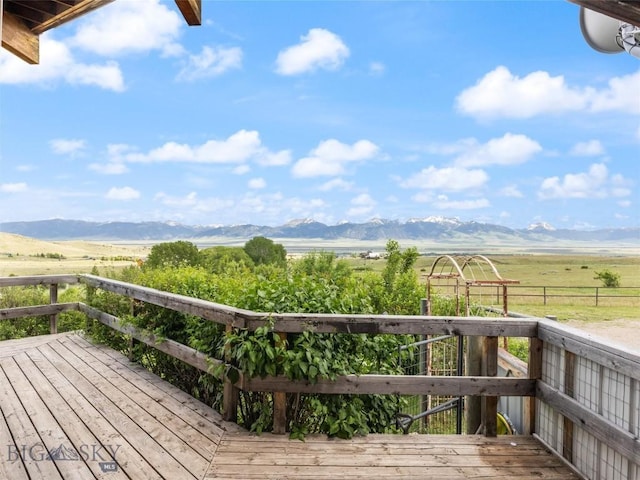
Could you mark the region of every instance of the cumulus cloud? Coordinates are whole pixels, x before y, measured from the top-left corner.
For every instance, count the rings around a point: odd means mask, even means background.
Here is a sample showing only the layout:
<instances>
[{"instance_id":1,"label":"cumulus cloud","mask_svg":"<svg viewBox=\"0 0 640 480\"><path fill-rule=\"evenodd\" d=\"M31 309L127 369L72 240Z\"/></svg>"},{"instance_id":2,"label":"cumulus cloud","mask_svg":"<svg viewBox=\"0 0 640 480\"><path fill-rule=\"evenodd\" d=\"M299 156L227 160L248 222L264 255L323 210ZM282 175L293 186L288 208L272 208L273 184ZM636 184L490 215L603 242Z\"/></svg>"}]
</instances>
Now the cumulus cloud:
<instances>
[{"instance_id":1,"label":"cumulus cloud","mask_svg":"<svg viewBox=\"0 0 640 480\"><path fill-rule=\"evenodd\" d=\"M605 198L611 196L620 197L627 196L632 192L627 186L631 183L619 175L610 176L607 168L604 164L600 163L591 165L588 171L574 174L567 174L562 178L555 176L546 178L542 181L538 194L539 199L572 198Z\"/></svg>"},{"instance_id":2,"label":"cumulus cloud","mask_svg":"<svg viewBox=\"0 0 640 480\"><path fill-rule=\"evenodd\" d=\"M46 86L51 86L61 81L74 85L89 85L112 91L120 92L125 90L123 75L117 62L107 61L102 64L85 64L75 59L67 45L62 42L54 40L46 33L40 36L40 64L35 68L12 54L4 50L0 50L0 83L11 84L34 84Z\"/></svg>"},{"instance_id":3,"label":"cumulus cloud","mask_svg":"<svg viewBox=\"0 0 640 480\"><path fill-rule=\"evenodd\" d=\"M100 174L107 175L118 175L123 174L129 172L129 168L123 163L119 162L110 162L105 164L93 163L89 164L88 168L93 171Z\"/></svg>"},{"instance_id":4,"label":"cumulus cloud","mask_svg":"<svg viewBox=\"0 0 640 480\"><path fill-rule=\"evenodd\" d=\"M16 193L23 192L27 191L27 184L23 182L19 182L21 183L10 183L0 184L0 192L7 193Z\"/></svg>"},{"instance_id":5,"label":"cumulus cloud","mask_svg":"<svg viewBox=\"0 0 640 480\"><path fill-rule=\"evenodd\" d=\"M357 197L352 198L350 202L352 206L347 211L347 216L352 217L360 217L369 214L373 209L377 203L368 193L364 193L356 196Z\"/></svg>"},{"instance_id":6,"label":"cumulus cloud","mask_svg":"<svg viewBox=\"0 0 640 480\"><path fill-rule=\"evenodd\" d=\"M513 185L510 185L503 188L498 192L501 196L517 198L521 198L524 196L517 186Z\"/></svg>"},{"instance_id":7,"label":"cumulus cloud","mask_svg":"<svg viewBox=\"0 0 640 480\"><path fill-rule=\"evenodd\" d=\"M154 200L161 202L164 206L179 207L181 208L186 207L192 207L198 204L198 197L196 192L191 192L183 197L177 197L168 195L163 192L159 192L154 196Z\"/></svg>"},{"instance_id":8,"label":"cumulus cloud","mask_svg":"<svg viewBox=\"0 0 640 480\"><path fill-rule=\"evenodd\" d=\"M177 80L182 81L191 81L218 76L232 69L237 69L241 67L242 63L242 50L238 47L231 47L229 48L204 46L200 54L189 54L186 64L177 75Z\"/></svg>"},{"instance_id":9,"label":"cumulus cloud","mask_svg":"<svg viewBox=\"0 0 640 480\"><path fill-rule=\"evenodd\" d=\"M626 76L612 78L604 88L570 86L563 76L551 76L548 72L542 71L533 72L523 77L512 74L506 67L500 66L484 76L473 86L462 91L456 100L457 110L463 114L477 118L529 118L540 115L580 111L589 112L615 111L634 114L640 112L640 104L637 100L640 96L640 71Z\"/></svg>"},{"instance_id":10,"label":"cumulus cloud","mask_svg":"<svg viewBox=\"0 0 640 480\"><path fill-rule=\"evenodd\" d=\"M251 189L261 189L265 188L267 184L264 178L254 178L249 180L247 186Z\"/></svg>"},{"instance_id":11,"label":"cumulus cloud","mask_svg":"<svg viewBox=\"0 0 640 480\"><path fill-rule=\"evenodd\" d=\"M294 165L292 169L292 173L294 177L337 176L346 173L346 165L350 163L360 162L371 159L377 156L380 148L369 140L360 140L351 145L345 144L334 139L330 139L321 142L315 149L310 152L309 156L298 160Z\"/></svg>"},{"instance_id":12,"label":"cumulus cloud","mask_svg":"<svg viewBox=\"0 0 640 480\"><path fill-rule=\"evenodd\" d=\"M334 178L324 183L317 188L321 191L342 190L347 191L352 189L354 184L345 180L341 178Z\"/></svg>"},{"instance_id":13,"label":"cumulus cloud","mask_svg":"<svg viewBox=\"0 0 640 480\"><path fill-rule=\"evenodd\" d=\"M116 187L112 187L106 194L106 199L127 201L139 198L141 196L140 192L130 187L124 187L120 188Z\"/></svg>"},{"instance_id":14,"label":"cumulus cloud","mask_svg":"<svg viewBox=\"0 0 640 480\"><path fill-rule=\"evenodd\" d=\"M453 209L458 210L470 210L490 207L490 202L484 198L478 199L456 200L451 200L445 195L439 195L433 205L436 209L445 210Z\"/></svg>"},{"instance_id":15,"label":"cumulus cloud","mask_svg":"<svg viewBox=\"0 0 640 480\"><path fill-rule=\"evenodd\" d=\"M339 36L325 29L319 28L312 28L307 34L302 36L300 43L282 50L278 55L276 62L276 72L282 75L296 75L321 69L330 70L336 70L342 65L350 53L349 49L344 43Z\"/></svg>"},{"instance_id":16,"label":"cumulus cloud","mask_svg":"<svg viewBox=\"0 0 640 480\"><path fill-rule=\"evenodd\" d=\"M580 142L574 145L571 150L569 154L576 156L584 156L582 157L603 155L605 152L604 148L600 141L596 140L591 140L586 142Z\"/></svg>"},{"instance_id":17,"label":"cumulus cloud","mask_svg":"<svg viewBox=\"0 0 640 480\"><path fill-rule=\"evenodd\" d=\"M118 1L99 9L83 19L73 37L69 39L69 45L105 56L115 56L159 50L166 55L171 55L181 52L182 48L177 42L183 22L176 10L170 8L158 0L148 0L144 1Z\"/></svg>"},{"instance_id":18,"label":"cumulus cloud","mask_svg":"<svg viewBox=\"0 0 640 480\"><path fill-rule=\"evenodd\" d=\"M543 150L539 143L524 135L507 133L503 137L492 139L484 144L474 144L468 143L466 151L458 156L455 160L455 164L464 167L496 165L514 165L523 163L527 161L534 155Z\"/></svg>"},{"instance_id":19,"label":"cumulus cloud","mask_svg":"<svg viewBox=\"0 0 640 480\"><path fill-rule=\"evenodd\" d=\"M137 163L184 162L206 164L242 164L252 159L265 165L280 164L286 161L290 157L288 151L276 152L271 152L263 146L258 131L241 130L222 140L210 140L200 145L192 145L173 142L168 142L145 153L135 151L134 147L127 145L120 145L110 146L108 152L110 164Z\"/></svg>"},{"instance_id":20,"label":"cumulus cloud","mask_svg":"<svg viewBox=\"0 0 640 480\"><path fill-rule=\"evenodd\" d=\"M85 140L75 139L55 139L50 141L50 145L53 152L57 154L72 154L77 153L85 148L86 144Z\"/></svg>"},{"instance_id":21,"label":"cumulus cloud","mask_svg":"<svg viewBox=\"0 0 640 480\"><path fill-rule=\"evenodd\" d=\"M470 189L474 189L482 187L489 179L488 175L482 169L469 169L455 166L451 167L438 168L434 166L429 166L400 182L400 185L405 188L415 188L425 190L460 191Z\"/></svg>"}]
</instances>

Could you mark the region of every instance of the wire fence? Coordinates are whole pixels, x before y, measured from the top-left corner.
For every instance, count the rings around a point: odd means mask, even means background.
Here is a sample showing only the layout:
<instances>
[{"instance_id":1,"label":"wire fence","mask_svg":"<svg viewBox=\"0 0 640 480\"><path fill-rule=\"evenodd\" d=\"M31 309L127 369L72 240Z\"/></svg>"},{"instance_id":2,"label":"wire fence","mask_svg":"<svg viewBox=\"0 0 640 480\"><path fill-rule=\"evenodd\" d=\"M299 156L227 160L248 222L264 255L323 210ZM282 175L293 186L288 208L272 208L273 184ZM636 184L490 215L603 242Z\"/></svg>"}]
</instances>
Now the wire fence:
<instances>
[{"instance_id":1,"label":"wire fence","mask_svg":"<svg viewBox=\"0 0 640 480\"><path fill-rule=\"evenodd\" d=\"M613 287L591 286L565 286L509 285L507 289L507 300L509 304L528 305L576 305L574 304L597 306L640 306L640 287ZM503 286L483 285L474 285L470 292L470 299L474 302L481 304L503 305L504 300ZM449 285L438 285L439 293L446 295L455 295L455 286Z\"/></svg>"}]
</instances>

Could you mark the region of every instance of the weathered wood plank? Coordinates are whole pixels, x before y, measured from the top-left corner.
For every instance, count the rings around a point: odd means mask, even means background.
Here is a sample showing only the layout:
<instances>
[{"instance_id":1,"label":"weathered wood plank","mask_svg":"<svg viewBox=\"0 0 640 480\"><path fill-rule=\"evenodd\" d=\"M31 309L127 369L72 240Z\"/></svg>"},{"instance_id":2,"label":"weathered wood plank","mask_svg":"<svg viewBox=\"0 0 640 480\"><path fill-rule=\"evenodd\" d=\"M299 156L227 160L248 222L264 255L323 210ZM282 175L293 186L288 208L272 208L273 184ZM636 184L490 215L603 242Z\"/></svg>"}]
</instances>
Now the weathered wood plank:
<instances>
[{"instance_id":1,"label":"weathered wood plank","mask_svg":"<svg viewBox=\"0 0 640 480\"><path fill-rule=\"evenodd\" d=\"M55 315L67 311L79 310L78 303L73 302L71 303L65 303L49 305L18 307L0 309L0 320L4 320L20 318L31 316L36 316Z\"/></svg>"},{"instance_id":2,"label":"weathered wood plank","mask_svg":"<svg viewBox=\"0 0 640 480\"><path fill-rule=\"evenodd\" d=\"M115 454L118 468L131 478L143 478L153 480L163 480L157 472L137 450L135 445L131 444L128 439L119 432L83 394L51 361L60 362L54 351L46 348L28 352L29 357L52 385L64 398L69 407L95 436L101 445L110 445L113 450L117 450Z\"/></svg>"},{"instance_id":3,"label":"weathered wood plank","mask_svg":"<svg viewBox=\"0 0 640 480\"><path fill-rule=\"evenodd\" d=\"M90 275L82 275L81 280L85 284L130 297L138 300L239 328L247 328L251 330L263 325L269 318L275 322L274 329L279 332L296 333L308 330L320 333L351 333L440 334L444 333L462 335L535 337L537 333L537 319L525 319L477 317L435 317L413 316L362 315L306 314L282 314L255 312L239 309L216 303L113 280Z\"/></svg>"},{"instance_id":4,"label":"weathered wood plank","mask_svg":"<svg viewBox=\"0 0 640 480\"><path fill-rule=\"evenodd\" d=\"M165 452L166 462L171 456L176 461L176 467L180 465L195 478L200 478L205 472L211 458L205 458L192 448L189 442L182 439L172 427L170 423L171 417L164 408L153 409L150 399L144 398L144 394L133 397L134 388L131 384L124 386L113 383L104 377L73 352L58 342L49 346L71 365L97 389L102 392L144 432L154 440ZM141 401L145 404L139 404L136 400Z\"/></svg>"},{"instance_id":5,"label":"weathered wood plank","mask_svg":"<svg viewBox=\"0 0 640 480\"><path fill-rule=\"evenodd\" d=\"M176 451L166 452L154 437L166 434L160 424L150 424L150 431L146 430L137 423L135 418L131 418L121 405L114 402L112 396L116 393L111 390L102 390L100 386L93 384L96 380L95 376L86 376L79 370L82 368L80 360L70 363L53 348L56 345L44 345L39 349L65 377L69 379L78 390L117 431L132 444L151 466L164 477L185 479L196 478L185 467L172 456Z\"/></svg>"},{"instance_id":6,"label":"weathered wood plank","mask_svg":"<svg viewBox=\"0 0 640 480\"><path fill-rule=\"evenodd\" d=\"M122 374L122 373L135 375L132 379L133 382L142 381L152 385L160 392L164 392L163 401L169 398L181 405L184 408L191 410L203 421L210 425L214 426L222 431L246 431L234 423L225 422L220 414L185 392L168 383L140 365L135 363L131 363L125 356L108 347L99 345L91 344L86 340L75 337L74 340L79 341L86 342L94 352L99 352L103 355L112 359L116 363L108 363L112 368ZM204 428L210 428L206 424Z\"/></svg>"},{"instance_id":7,"label":"weathered wood plank","mask_svg":"<svg viewBox=\"0 0 640 480\"><path fill-rule=\"evenodd\" d=\"M156 375L137 364L129 361L125 356L107 347L96 345L77 335L73 335L64 339L63 344L73 342L80 348L126 380L142 389L152 399L174 413L179 412L180 418L191 426L217 443L228 428L236 432L239 427L235 424L224 422L220 414L192 396L163 380Z\"/></svg>"},{"instance_id":8,"label":"weathered wood plank","mask_svg":"<svg viewBox=\"0 0 640 480\"><path fill-rule=\"evenodd\" d=\"M117 331L131 336L135 339L205 372L209 372L215 365L223 363L220 360L214 359L192 348L170 339L162 339L152 334L143 333L138 329L131 325L122 325L119 318L96 309L81 303L78 309L90 318L97 320L101 323Z\"/></svg>"},{"instance_id":9,"label":"weathered wood plank","mask_svg":"<svg viewBox=\"0 0 640 480\"><path fill-rule=\"evenodd\" d=\"M81 282L90 286L126 296L176 311L190 314L219 323L232 325L236 327L244 327L243 312L251 313L250 312L216 303L181 295L165 292L155 289L90 275L81 275Z\"/></svg>"},{"instance_id":10,"label":"weathered wood plank","mask_svg":"<svg viewBox=\"0 0 640 480\"><path fill-rule=\"evenodd\" d=\"M149 395L144 384L139 386L131 382L84 350L75 343L64 339L60 343L95 371L97 375L105 379L122 392L151 416L160 422L188 445L207 461L211 460L217 448L218 443L202 433L178 416L165 405ZM127 410L132 414L139 418L135 411Z\"/></svg>"},{"instance_id":11,"label":"weathered wood plank","mask_svg":"<svg viewBox=\"0 0 640 480\"><path fill-rule=\"evenodd\" d=\"M537 385L537 398L544 402L595 437L606 444L617 452L640 465L640 439L601 416L585 407L567 395L540 381Z\"/></svg>"},{"instance_id":12,"label":"weathered wood plank","mask_svg":"<svg viewBox=\"0 0 640 480\"><path fill-rule=\"evenodd\" d=\"M0 399L0 444L2 448L0 455L0 478L14 480L29 480L26 470L22 461L21 455L16 454L20 451L17 447L8 425L2 412L2 402ZM19 444L21 439L17 439Z\"/></svg>"},{"instance_id":13,"label":"weathered wood plank","mask_svg":"<svg viewBox=\"0 0 640 480\"><path fill-rule=\"evenodd\" d=\"M67 332L55 335L41 335L19 339L7 340L0 341L0 357L8 357L16 355L16 354L38 346L72 334Z\"/></svg>"},{"instance_id":14,"label":"weathered wood plank","mask_svg":"<svg viewBox=\"0 0 640 480\"><path fill-rule=\"evenodd\" d=\"M241 385L242 389L246 391L277 391L291 393L351 394L387 394L462 396L467 395L490 396L502 395L507 396L533 396L535 389L535 380L519 378L495 377L422 376L370 375L346 375L333 380L327 379L318 379L317 383L313 384L307 381L293 381L285 377L272 377L245 379Z\"/></svg>"},{"instance_id":15,"label":"weathered wood plank","mask_svg":"<svg viewBox=\"0 0 640 480\"><path fill-rule=\"evenodd\" d=\"M537 381L541 379L543 362L542 363L543 343L539 338L530 338L529 343L527 370L527 377ZM524 399L523 410L523 434L531 435L535 431L536 419L536 401L535 397Z\"/></svg>"},{"instance_id":16,"label":"weathered wood plank","mask_svg":"<svg viewBox=\"0 0 640 480\"><path fill-rule=\"evenodd\" d=\"M2 28L0 29L2 33L1 43L3 47L29 64L39 64L39 36L35 34L23 23L21 19L8 12L4 11L2 17Z\"/></svg>"},{"instance_id":17,"label":"weathered wood plank","mask_svg":"<svg viewBox=\"0 0 640 480\"><path fill-rule=\"evenodd\" d=\"M102 445L84 423L69 406L61 395L51 384L47 378L39 369L36 363L29 357L28 353L24 352L14 358L20 369L29 380L38 396L29 400L29 407L27 411L33 419L41 418L41 414L49 410L52 420L50 428L51 432L60 431L64 435L53 444L54 448L62 445L69 452L75 451L77 458L64 458L56 461L65 478L74 478L68 473L63 473L68 470L68 465L81 464L88 467L95 478L100 478L104 474L100 462L117 462L117 447L115 457L111 446ZM128 478L121 469L108 473L115 480L120 479L124 480ZM82 475L75 477L82 479L87 477L90 473L82 471ZM43 424L38 430L42 432L47 427Z\"/></svg>"},{"instance_id":18,"label":"weathered wood plank","mask_svg":"<svg viewBox=\"0 0 640 480\"><path fill-rule=\"evenodd\" d=\"M0 287L19 286L35 286L40 285L44 286L54 284L76 284L80 281L78 275L60 274L54 275L45 275L0 277Z\"/></svg>"},{"instance_id":19,"label":"weathered wood plank","mask_svg":"<svg viewBox=\"0 0 640 480\"><path fill-rule=\"evenodd\" d=\"M19 398L5 374L4 367L0 366L0 409L15 441L8 443L6 448L0 449L0 457L5 463L12 460L9 456L10 452L22 455L25 468L30 478L62 479L53 462L42 461L38 458L43 452L42 439L32 423ZM13 444L16 450L9 450ZM23 445L25 449L23 454Z\"/></svg>"}]
</instances>

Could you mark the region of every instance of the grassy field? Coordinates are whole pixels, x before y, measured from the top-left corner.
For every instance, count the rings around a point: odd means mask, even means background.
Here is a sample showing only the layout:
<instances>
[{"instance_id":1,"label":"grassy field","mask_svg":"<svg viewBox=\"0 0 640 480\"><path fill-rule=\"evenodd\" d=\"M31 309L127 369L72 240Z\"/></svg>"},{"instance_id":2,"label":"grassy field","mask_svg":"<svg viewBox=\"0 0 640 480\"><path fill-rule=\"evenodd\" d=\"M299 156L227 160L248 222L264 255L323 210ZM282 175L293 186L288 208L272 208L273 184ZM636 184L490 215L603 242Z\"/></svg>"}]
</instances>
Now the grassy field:
<instances>
[{"instance_id":1,"label":"grassy field","mask_svg":"<svg viewBox=\"0 0 640 480\"><path fill-rule=\"evenodd\" d=\"M602 321L621 319L640 319L640 255L599 254L498 254L487 254L503 278L520 281L518 285L509 286L509 310L537 316L555 315L559 320ZM80 241L48 242L0 232L0 276L69 273L89 273L95 266L103 272L135 265L136 259L146 258L154 242L141 242L137 244L124 244ZM359 244L352 248L352 253L348 255L349 247L344 243L324 245L320 249L338 251L357 270L383 271L385 260L364 260L357 255L362 249ZM472 287L471 294L474 302L501 308L502 292L494 287L488 288ZM620 274L621 286L634 288L612 289L598 288L598 306L595 305L596 288L601 286L602 282L594 278L597 272L606 269ZM420 255L416 264L416 270L425 285L437 255ZM464 274L477 280L496 279L491 270L479 263L472 263ZM435 290L445 294L453 293L451 286L439 282L434 284ZM436 273L447 273L451 270L449 263L439 263ZM541 296L546 289L547 305ZM606 298L614 294L628 297ZM295 252L303 253L301 243ZM564 287L589 287L578 290ZM568 298L572 294L580 297Z\"/></svg>"}]
</instances>

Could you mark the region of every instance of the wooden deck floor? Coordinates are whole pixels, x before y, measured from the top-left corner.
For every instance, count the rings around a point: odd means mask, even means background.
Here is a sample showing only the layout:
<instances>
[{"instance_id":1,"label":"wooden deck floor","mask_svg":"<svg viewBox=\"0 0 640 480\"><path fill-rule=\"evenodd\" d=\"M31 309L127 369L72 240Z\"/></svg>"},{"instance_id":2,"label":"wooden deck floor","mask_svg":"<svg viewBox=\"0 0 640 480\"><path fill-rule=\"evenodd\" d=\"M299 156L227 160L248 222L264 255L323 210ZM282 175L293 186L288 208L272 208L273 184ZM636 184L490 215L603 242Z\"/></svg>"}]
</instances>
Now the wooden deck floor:
<instances>
[{"instance_id":1,"label":"wooden deck floor","mask_svg":"<svg viewBox=\"0 0 640 480\"><path fill-rule=\"evenodd\" d=\"M270 434L252 435L233 424L224 422L218 413L108 348L94 345L75 333L0 342L0 479L109 479L239 479L382 478L386 477L430 479L455 478L528 479L567 479L578 478L531 437L501 437L492 440L477 436L373 435L346 441L313 436L302 442Z\"/></svg>"}]
</instances>

